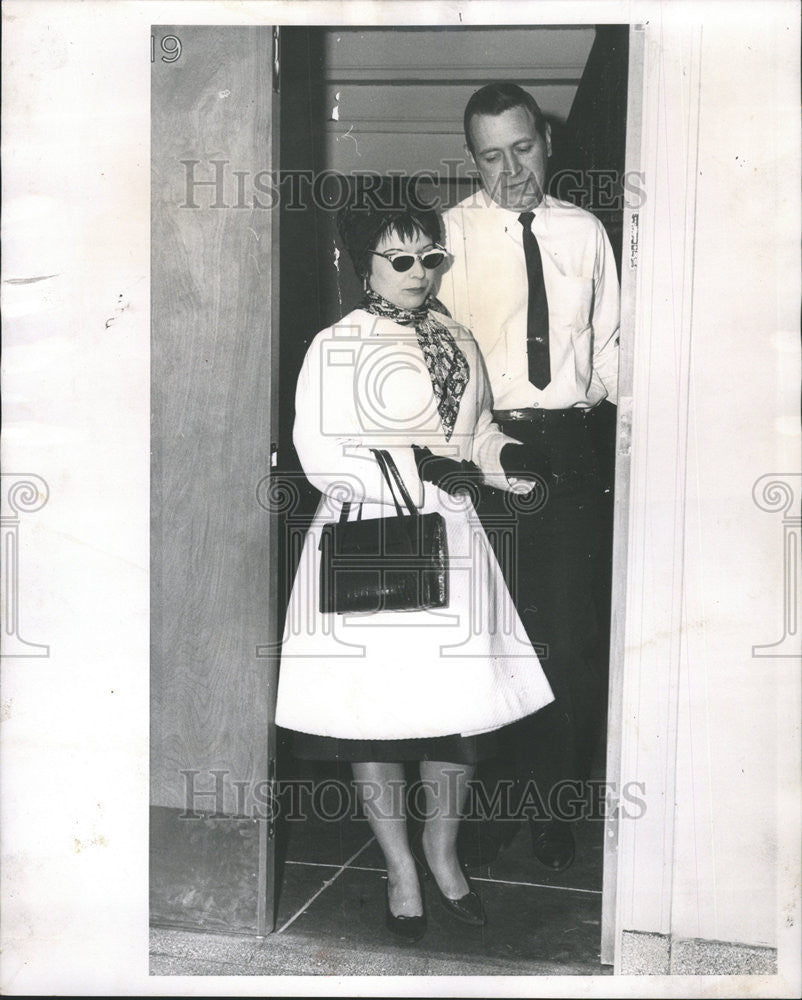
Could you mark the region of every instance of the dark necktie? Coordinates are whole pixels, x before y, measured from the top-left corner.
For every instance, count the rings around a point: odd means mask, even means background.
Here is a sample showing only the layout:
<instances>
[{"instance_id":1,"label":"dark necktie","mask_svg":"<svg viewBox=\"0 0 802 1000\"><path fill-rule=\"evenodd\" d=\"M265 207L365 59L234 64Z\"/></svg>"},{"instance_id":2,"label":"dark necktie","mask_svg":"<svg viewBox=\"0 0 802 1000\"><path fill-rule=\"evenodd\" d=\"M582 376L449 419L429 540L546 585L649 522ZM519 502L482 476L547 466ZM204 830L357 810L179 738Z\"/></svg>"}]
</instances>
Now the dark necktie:
<instances>
[{"instance_id":1,"label":"dark necktie","mask_svg":"<svg viewBox=\"0 0 802 1000\"><path fill-rule=\"evenodd\" d=\"M518 217L523 229L523 241L529 289L527 320L527 336L528 374L530 382L540 389L545 388L551 380L549 350L549 325L548 304L544 280L541 255L537 240L531 230L534 213L525 211Z\"/></svg>"}]
</instances>

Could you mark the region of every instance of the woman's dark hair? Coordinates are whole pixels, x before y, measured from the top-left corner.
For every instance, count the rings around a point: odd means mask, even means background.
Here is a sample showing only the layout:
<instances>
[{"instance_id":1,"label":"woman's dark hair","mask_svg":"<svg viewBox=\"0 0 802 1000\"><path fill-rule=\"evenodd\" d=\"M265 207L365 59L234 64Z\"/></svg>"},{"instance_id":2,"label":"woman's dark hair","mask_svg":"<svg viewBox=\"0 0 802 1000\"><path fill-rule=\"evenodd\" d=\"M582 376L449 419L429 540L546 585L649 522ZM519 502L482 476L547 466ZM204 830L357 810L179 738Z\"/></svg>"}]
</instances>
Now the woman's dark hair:
<instances>
[{"instance_id":1,"label":"woman's dark hair","mask_svg":"<svg viewBox=\"0 0 802 1000\"><path fill-rule=\"evenodd\" d=\"M539 106L532 96L514 83L493 83L481 88L472 95L465 108L463 123L466 143L470 151L474 153L470 131L471 119L478 115L486 115L495 116L514 107L523 107L532 114L537 132L545 138L546 121Z\"/></svg>"},{"instance_id":2,"label":"woman's dark hair","mask_svg":"<svg viewBox=\"0 0 802 1000\"><path fill-rule=\"evenodd\" d=\"M386 234L395 231L404 240L412 240L416 233L422 233L434 243L442 244L443 234L441 222L435 209L421 200L417 192L414 177L384 177L376 175L361 175L354 179L354 192L348 203L337 214L337 227L341 243L348 252L358 277L363 278L370 272L371 253Z\"/></svg>"}]
</instances>

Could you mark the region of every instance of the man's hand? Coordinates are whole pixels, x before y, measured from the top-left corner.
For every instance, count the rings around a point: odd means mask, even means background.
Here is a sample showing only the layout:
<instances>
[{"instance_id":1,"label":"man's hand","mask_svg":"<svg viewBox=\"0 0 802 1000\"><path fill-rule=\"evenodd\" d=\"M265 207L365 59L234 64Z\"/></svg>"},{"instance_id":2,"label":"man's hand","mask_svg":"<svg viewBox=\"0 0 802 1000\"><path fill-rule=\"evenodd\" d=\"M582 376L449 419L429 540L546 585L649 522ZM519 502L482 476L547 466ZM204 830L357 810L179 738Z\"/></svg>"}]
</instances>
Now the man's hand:
<instances>
[{"instance_id":1,"label":"man's hand","mask_svg":"<svg viewBox=\"0 0 802 1000\"><path fill-rule=\"evenodd\" d=\"M533 451L521 444L507 443L501 450L499 458L502 467L508 479L525 480L531 482L539 479L547 482L551 474L550 463L546 457Z\"/></svg>"}]
</instances>

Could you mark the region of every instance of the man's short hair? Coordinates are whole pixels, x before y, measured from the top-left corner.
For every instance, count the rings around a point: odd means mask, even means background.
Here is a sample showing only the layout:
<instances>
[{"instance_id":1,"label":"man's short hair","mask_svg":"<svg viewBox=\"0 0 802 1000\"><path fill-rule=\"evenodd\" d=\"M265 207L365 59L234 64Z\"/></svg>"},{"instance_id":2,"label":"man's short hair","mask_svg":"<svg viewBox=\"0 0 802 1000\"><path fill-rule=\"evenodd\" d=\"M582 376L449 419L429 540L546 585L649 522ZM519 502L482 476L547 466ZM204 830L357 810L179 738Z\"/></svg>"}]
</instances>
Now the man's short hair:
<instances>
[{"instance_id":1,"label":"man's short hair","mask_svg":"<svg viewBox=\"0 0 802 1000\"><path fill-rule=\"evenodd\" d=\"M470 134L471 119L478 115L486 115L495 116L514 107L523 107L532 114L537 132L545 139L546 119L533 97L519 86L512 83L491 83L473 93L466 106L463 120L465 139L469 149L473 154L473 147Z\"/></svg>"}]
</instances>

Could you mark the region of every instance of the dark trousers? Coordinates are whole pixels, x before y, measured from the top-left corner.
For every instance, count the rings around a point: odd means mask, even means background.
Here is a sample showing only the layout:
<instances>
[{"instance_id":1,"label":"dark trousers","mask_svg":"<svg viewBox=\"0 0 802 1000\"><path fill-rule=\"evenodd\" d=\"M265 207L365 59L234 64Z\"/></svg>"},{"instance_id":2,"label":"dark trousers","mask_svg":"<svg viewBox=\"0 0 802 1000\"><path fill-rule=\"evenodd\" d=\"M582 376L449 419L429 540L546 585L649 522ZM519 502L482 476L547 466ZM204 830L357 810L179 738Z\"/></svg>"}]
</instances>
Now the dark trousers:
<instances>
[{"instance_id":1,"label":"dark trousers","mask_svg":"<svg viewBox=\"0 0 802 1000\"><path fill-rule=\"evenodd\" d=\"M501 731L504 755L481 768L476 780L481 781L489 801L502 780L513 790L508 804L513 813L523 811L533 818L575 818L575 806L569 805L584 793L581 784L588 778L606 716L609 597L602 584L609 575L606 534L608 495L605 491L608 469L600 468L593 414L575 410L541 411L534 420L501 422L502 431L520 441L532 455L545 460L550 468L543 505L529 512L501 491L487 490L479 504L479 514L490 538L527 635L535 648L556 700L542 710Z\"/></svg>"}]
</instances>

